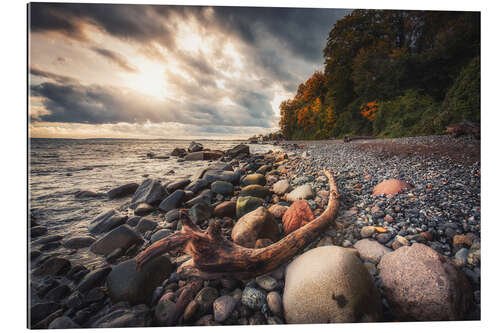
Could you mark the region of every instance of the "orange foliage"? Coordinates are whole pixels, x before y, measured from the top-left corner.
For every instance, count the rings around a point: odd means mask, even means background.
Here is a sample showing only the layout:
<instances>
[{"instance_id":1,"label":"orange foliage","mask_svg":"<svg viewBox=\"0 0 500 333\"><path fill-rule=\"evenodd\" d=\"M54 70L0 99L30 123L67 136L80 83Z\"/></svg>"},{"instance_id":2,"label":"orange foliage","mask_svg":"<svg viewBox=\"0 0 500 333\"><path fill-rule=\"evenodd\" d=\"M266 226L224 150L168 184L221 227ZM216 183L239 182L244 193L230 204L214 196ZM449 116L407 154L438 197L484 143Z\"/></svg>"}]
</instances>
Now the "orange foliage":
<instances>
[{"instance_id":1,"label":"orange foliage","mask_svg":"<svg viewBox=\"0 0 500 333\"><path fill-rule=\"evenodd\" d=\"M378 112L378 104L375 102L377 101L373 101L365 104L362 104L360 108L361 114L364 117L370 120L371 121L373 121Z\"/></svg>"}]
</instances>

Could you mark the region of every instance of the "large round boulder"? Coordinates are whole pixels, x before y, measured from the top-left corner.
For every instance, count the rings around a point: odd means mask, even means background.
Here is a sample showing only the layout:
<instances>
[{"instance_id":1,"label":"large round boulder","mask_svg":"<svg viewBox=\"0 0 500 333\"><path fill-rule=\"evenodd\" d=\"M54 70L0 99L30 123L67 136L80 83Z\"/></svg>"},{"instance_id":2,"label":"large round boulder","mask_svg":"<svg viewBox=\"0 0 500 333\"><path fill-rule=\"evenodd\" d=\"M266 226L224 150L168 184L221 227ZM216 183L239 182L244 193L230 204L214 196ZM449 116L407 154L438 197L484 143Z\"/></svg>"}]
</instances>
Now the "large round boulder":
<instances>
[{"instance_id":1,"label":"large round boulder","mask_svg":"<svg viewBox=\"0 0 500 333\"><path fill-rule=\"evenodd\" d=\"M435 321L463 319L470 304L472 297L471 287L465 275L459 270L446 258L427 246L416 242L411 246L403 246L393 252L385 254L378 265L384 293L398 319L403 320Z\"/></svg>"},{"instance_id":2,"label":"large round boulder","mask_svg":"<svg viewBox=\"0 0 500 333\"><path fill-rule=\"evenodd\" d=\"M147 304L151 299L153 292L156 287L161 285L163 281L169 277L172 271L172 265L168 257L164 255L156 258L145 264L140 272L136 270L136 259L131 259L123 262L115 266L107 277L107 283L109 294L113 302L127 301L131 304Z\"/></svg>"},{"instance_id":3,"label":"large round boulder","mask_svg":"<svg viewBox=\"0 0 500 333\"><path fill-rule=\"evenodd\" d=\"M243 216L239 219L233 228L231 236L235 243L248 248L253 248L257 239L263 238L267 238L273 241L278 241L280 234L279 227L272 216L267 209L263 207L260 207Z\"/></svg>"},{"instance_id":4,"label":"large round boulder","mask_svg":"<svg viewBox=\"0 0 500 333\"><path fill-rule=\"evenodd\" d=\"M392 195L400 193L405 189L413 189L413 186L404 181L403 181L396 179L390 179L380 183L376 186L375 187L372 194L375 195L381 195L383 194L388 195Z\"/></svg>"},{"instance_id":5,"label":"large round boulder","mask_svg":"<svg viewBox=\"0 0 500 333\"><path fill-rule=\"evenodd\" d=\"M382 309L380 296L369 273L359 258L350 251L338 246L325 246L312 249L298 257L287 266L283 299L283 306L286 322L291 324L308 323L368 322L380 320L382 316Z\"/></svg>"}]
</instances>

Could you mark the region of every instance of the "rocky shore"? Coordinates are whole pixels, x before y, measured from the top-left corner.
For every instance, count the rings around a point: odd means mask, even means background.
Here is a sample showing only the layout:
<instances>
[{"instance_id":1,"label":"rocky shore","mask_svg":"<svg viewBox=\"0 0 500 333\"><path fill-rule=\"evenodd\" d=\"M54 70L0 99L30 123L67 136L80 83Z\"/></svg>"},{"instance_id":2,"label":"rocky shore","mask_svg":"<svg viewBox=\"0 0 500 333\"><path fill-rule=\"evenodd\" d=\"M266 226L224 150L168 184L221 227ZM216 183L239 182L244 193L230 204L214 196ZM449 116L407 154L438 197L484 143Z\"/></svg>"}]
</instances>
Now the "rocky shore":
<instances>
[{"instance_id":1,"label":"rocky shore","mask_svg":"<svg viewBox=\"0 0 500 333\"><path fill-rule=\"evenodd\" d=\"M88 222L88 235L66 238L48 234L45 226L38 223L33 213L30 223L30 328L120 327L215 325L243 325L385 321L480 320L480 163L478 158L461 158L455 153L446 154L446 146L462 152L479 146L479 142L471 137L451 138L443 136L345 143L337 141L279 143L282 151L251 155L249 146L242 144L226 151L208 150L197 143L173 151L170 157L185 163L192 160L214 160L208 168L201 169L190 177L162 183L152 175L141 183L129 183L113 189L104 197L96 196L95 200L112 200L128 197L128 201ZM203 230L217 220L225 237L242 246L250 248L266 247L308 223L323 212L328 202L328 180L322 169L333 171L340 195L338 217L322 234L288 264L268 273L249 280L226 279L206 280L180 278L175 269L191 257L181 252L162 255L147 263L139 273L136 268L136 256L154 243L180 230L179 209L188 209L190 218ZM77 251L87 249L105 258L106 264L99 267L89 267L66 259L63 251ZM91 191L80 191L75 196L94 195ZM49 251L61 247L61 253Z\"/></svg>"}]
</instances>

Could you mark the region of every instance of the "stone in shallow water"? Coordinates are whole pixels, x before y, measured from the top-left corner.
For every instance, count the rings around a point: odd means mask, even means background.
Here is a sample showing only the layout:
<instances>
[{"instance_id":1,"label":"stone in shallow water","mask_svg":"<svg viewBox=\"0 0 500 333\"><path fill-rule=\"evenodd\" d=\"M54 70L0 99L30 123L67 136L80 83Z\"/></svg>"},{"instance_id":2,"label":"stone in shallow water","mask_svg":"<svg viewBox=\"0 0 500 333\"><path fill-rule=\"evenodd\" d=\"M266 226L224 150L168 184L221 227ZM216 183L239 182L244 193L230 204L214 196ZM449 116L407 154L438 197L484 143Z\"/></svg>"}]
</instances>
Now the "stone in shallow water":
<instances>
[{"instance_id":1,"label":"stone in shallow water","mask_svg":"<svg viewBox=\"0 0 500 333\"><path fill-rule=\"evenodd\" d=\"M91 221L88 227L89 232L95 234L106 232L123 224L126 222L128 217L119 213L119 212L114 209L112 209L97 216L93 221Z\"/></svg>"},{"instance_id":2,"label":"stone in shallow water","mask_svg":"<svg viewBox=\"0 0 500 333\"><path fill-rule=\"evenodd\" d=\"M242 156L245 155L249 155L250 153L250 149L248 145L240 144L226 151L226 155L227 155L232 158L234 158L240 155Z\"/></svg>"},{"instance_id":3,"label":"stone in shallow water","mask_svg":"<svg viewBox=\"0 0 500 333\"><path fill-rule=\"evenodd\" d=\"M63 246L67 248L74 249L78 249L87 247L94 243L96 239L92 237L88 236L84 236L80 237L76 236L78 237L73 237L63 242Z\"/></svg>"},{"instance_id":4,"label":"stone in shallow water","mask_svg":"<svg viewBox=\"0 0 500 333\"><path fill-rule=\"evenodd\" d=\"M372 278L359 258L349 251L343 248L335 246L324 246L310 250L298 257L286 268L285 287L283 295L283 306L286 323L323 323L376 321L382 319L382 307L379 293L373 282Z\"/></svg>"},{"instance_id":5,"label":"stone in shallow water","mask_svg":"<svg viewBox=\"0 0 500 333\"><path fill-rule=\"evenodd\" d=\"M139 184L135 183L130 183L114 188L107 192L107 195L109 199L121 198L126 196L131 195L136 191L139 186Z\"/></svg>"},{"instance_id":6,"label":"stone in shallow water","mask_svg":"<svg viewBox=\"0 0 500 333\"><path fill-rule=\"evenodd\" d=\"M463 319L470 305L472 298L472 293L470 285L466 277L461 270L456 269L447 258L439 254L426 245L416 243L411 246L404 246L393 252L383 256L378 267L384 293L398 319L405 320L433 321L444 320L459 320Z\"/></svg>"},{"instance_id":7,"label":"stone in shallow water","mask_svg":"<svg viewBox=\"0 0 500 333\"><path fill-rule=\"evenodd\" d=\"M164 197L166 193L163 187L160 182L160 181L152 179L146 179L140 185L135 192L131 202L133 204L146 203L150 205L155 205L159 203Z\"/></svg>"}]
</instances>

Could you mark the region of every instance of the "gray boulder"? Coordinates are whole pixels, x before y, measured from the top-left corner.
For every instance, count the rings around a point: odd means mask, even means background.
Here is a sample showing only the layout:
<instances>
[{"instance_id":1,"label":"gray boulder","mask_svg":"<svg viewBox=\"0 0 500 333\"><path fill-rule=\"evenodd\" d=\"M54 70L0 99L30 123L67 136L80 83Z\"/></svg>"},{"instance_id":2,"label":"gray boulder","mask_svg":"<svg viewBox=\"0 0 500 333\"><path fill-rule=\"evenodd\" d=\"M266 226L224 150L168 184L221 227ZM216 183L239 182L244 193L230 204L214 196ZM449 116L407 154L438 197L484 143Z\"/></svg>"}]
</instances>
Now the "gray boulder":
<instances>
[{"instance_id":1,"label":"gray boulder","mask_svg":"<svg viewBox=\"0 0 500 333\"><path fill-rule=\"evenodd\" d=\"M213 192L209 189L204 189L199 195L192 199L186 202L186 206L191 207L195 205L195 204L202 203L210 204L212 198Z\"/></svg>"},{"instance_id":2,"label":"gray boulder","mask_svg":"<svg viewBox=\"0 0 500 333\"><path fill-rule=\"evenodd\" d=\"M131 202L133 204L146 203L154 206L160 202L165 197L166 193L161 183L157 180L151 179L146 179L140 185L135 192Z\"/></svg>"},{"instance_id":3,"label":"gray boulder","mask_svg":"<svg viewBox=\"0 0 500 333\"><path fill-rule=\"evenodd\" d=\"M108 198L111 199L126 197L126 196L134 194L137 189L140 185L136 183L130 183L112 189L109 191L107 193Z\"/></svg>"},{"instance_id":4,"label":"gray boulder","mask_svg":"<svg viewBox=\"0 0 500 333\"><path fill-rule=\"evenodd\" d=\"M189 146L188 148L188 152L193 153L191 152L196 152L204 150L203 149L203 145L194 141L192 141Z\"/></svg>"},{"instance_id":5,"label":"gray boulder","mask_svg":"<svg viewBox=\"0 0 500 333\"><path fill-rule=\"evenodd\" d=\"M111 231L94 242L90 248L90 250L94 253L106 256L118 248L126 249L142 240L141 236L127 225L123 225Z\"/></svg>"},{"instance_id":6,"label":"gray boulder","mask_svg":"<svg viewBox=\"0 0 500 333\"><path fill-rule=\"evenodd\" d=\"M167 212L173 209L178 208L180 207L185 196L185 192L179 189L177 190L171 194L160 203L159 208L163 211Z\"/></svg>"},{"instance_id":7,"label":"gray boulder","mask_svg":"<svg viewBox=\"0 0 500 333\"><path fill-rule=\"evenodd\" d=\"M143 266L141 272L137 271L135 258L123 262L115 266L107 278L107 283L109 294L113 302L126 301L132 304L145 304L150 301L155 288L161 285L163 281L169 277L172 271L172 266L168 257L164 255L152 260Z\"/></svg>"},{"instance_id":8,"label":"gray boulder","mask_svg":"<svg viewBox=\"0 0 500 333\"><path fill-rule=\"evenodd\" d=\"M216 181L226 181L235 184L239 181L239 176L232 171L218 170L209 169L204 172L203 179L205 179L208 183L212 183Z\"/></svg>"},{"instance_id":9,"label":"gray boulder","mask_svg":"<svg viewBox=\"0 0 500 333\"><path fill-rule=\"evenodd\" d=\"M63 246L67 248L73 249L77 249L84 248L89 246L96 241L94 237L87 236L83 236L79 237L77 236L69 239L63 242Z\"/></svg>"},{"instance_id":10,"label":"gray boulder","mask_svg":"<svg viewBox=\"0 0 500 333\"><path fill-rule=\"evenodd\" d=\"M211 184L211 191L217 194L220 194L225 196L228 195L232 195L234 191L232 183L225 181L216 181Z\"/></svg>"},{"instance_id":11,"label":"gray boulder","mask_svg":"<svg viewBox=\"0 0 500 333\"><path fill-rule=\"evenodd\" d=\"M203 189L207 188L210 185L207 180L203 179L197 179L193 181L185 188L186 191L190 191L196 194L197 193Z\"/></svg>"},{"instance_id":12,"label":"gray boulder","mask_svg":"<svg viewBox=\"0 0 500 333\"><path fill-rule=\"evenodd\" d=\"M232 158L234 158L238 156L245 156L250 154L250 149L248 145L240 144L226 151L226 155Z\"/></svg>"},{"instance_id":13,"label":"gray boulder","mask_svg":"<svg viewBox=\"0 0 500 333\"><path fill-rule=\"evenodd\" d=\"M171 183L166 186L166 190L170 193L171 193L177 190L185 188L190 182L190 180L188 179L180 179Z\"/></svg>"},{"instance_id":14,"label":"gray boulder","mask_svg":"<svg viewBox=\"0 0 500 333\"><path fill-rule=\"evenodd\" d=\"M127 216L120 213L114 209L112 209L99 215L94 220L89 223L88 229L90 233L97 234L103 233L115 228L123 224L127 221Z\"/></svg>"}]
</instances>

